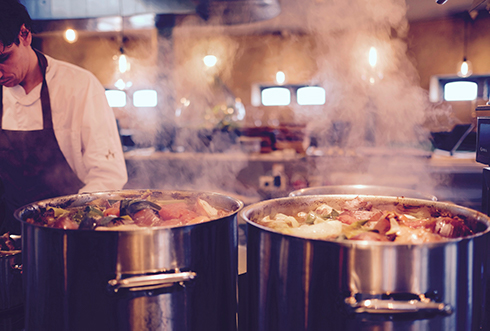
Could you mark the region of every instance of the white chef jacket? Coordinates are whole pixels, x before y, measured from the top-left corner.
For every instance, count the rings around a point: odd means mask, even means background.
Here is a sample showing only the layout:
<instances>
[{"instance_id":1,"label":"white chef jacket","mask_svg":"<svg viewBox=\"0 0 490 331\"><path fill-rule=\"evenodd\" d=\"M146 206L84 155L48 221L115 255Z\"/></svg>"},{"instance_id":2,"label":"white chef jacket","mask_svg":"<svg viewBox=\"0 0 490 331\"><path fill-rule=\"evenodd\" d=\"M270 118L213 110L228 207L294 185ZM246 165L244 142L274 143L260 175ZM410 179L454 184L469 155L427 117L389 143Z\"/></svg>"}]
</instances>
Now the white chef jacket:
<instances>
[{"instance_id":1,"label":"white chef jacket","mask_svg":"<svg viewBox=\"0 0 490 331\"><path fill-rule=\"evenodd\" d=\"M54 132L61 150L68 163L78 177L85 184L78 193L122 189L127 181L127 172L123 152L113 110L108 104L103 86L92 73L80 67L46 56L48 63L46 78L50 99ZM42 109L40 95L41 83L27 95L20 85L11 88L3 86L3 116L1 125L3 129L24 131L39 130L43 129Z\"/></svg>"}]
</instances>

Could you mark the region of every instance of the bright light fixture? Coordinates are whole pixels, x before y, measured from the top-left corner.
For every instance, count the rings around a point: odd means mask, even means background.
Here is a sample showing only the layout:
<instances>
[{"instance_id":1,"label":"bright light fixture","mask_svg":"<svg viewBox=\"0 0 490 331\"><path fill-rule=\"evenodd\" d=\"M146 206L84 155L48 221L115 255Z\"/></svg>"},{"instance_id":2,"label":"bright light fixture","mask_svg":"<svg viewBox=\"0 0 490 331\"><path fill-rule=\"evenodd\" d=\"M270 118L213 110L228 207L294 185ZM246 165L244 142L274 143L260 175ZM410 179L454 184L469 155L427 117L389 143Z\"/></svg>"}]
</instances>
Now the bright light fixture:
<instances>
[{"instance_id":1,"label":"bright light fixture","mask_svg":"<svg viewBox=\"0 0 490 331\"><path fill-rule=\"evenodd\" d=\"M126 87L126 83L121 79L119 79L115 82L114 86L119 89L122 90Z\"/></svg>"},{"instance_id":2,"label":"bright light fixture","mask_svg":"<svg viewBox=\"0 0 490 331\"><path fill-rule=\"evenodd\" d=\"M278 71L276 74L276 80L277 84L283 84L285 81L285 73L281 71Z\"/></svg>"},{"instance_id":3,"label":"bright light fixture","mask_svg":"<svg viewBox=\"0 0 490 331\"><path fill-rule=\"evenodd\" d=\"M125 107L126 105L126 92L118 90L106 90L105 92L108 102L111 107Z\"/></svg>"},{"instance_id":4,"label":"bright light fixture","mask_svg":"<svg viewBox=\"0 0 490 331\"><path fill-rule=\"evenodd\" d=\"M217 60L216 56L212 55L206 55L203 59L204 64L208 67L212 67L216 65L217 64Z\"/></svg>"},{"instance_id":5,"label":"bright light fixture","mask_svg":"<svg viewBox=\"0 0 490 331\"><path fill-rule=\"evenodd\" d=\"M464 58L462 62L460 62L459 66L459 70L457 74L460 77L467 77L471 76L472 72L472 66L471 62Z\"/></svg>"},{"instance_id":6,"label":"bright light fixture","mask_svg":"<svg viewBox=\"0 0 490 331\"><path fill-rule=\"evenodd\" d=\"M289 89L282 87L273 87L267 88L262 90L261 94L262 98L262 104L265 106L285 106L290 104L291 100L291 94Z\"/></svg>"},{"instance_id":7,"label":"bright light fixture","mask_svg":"<svg viewBox=\"0 0 490 331\"><path fill-rule=\"evenodd\" d=\"M118 62L118 67L120 72L123 73L124 73L130 69L130 65L125 54L121 54L119 57Z\"/></svg>"},{"instance_id":8,"label":"bright light fixture","mask_svg":"<svg viewBox=\"0 0 490 331\"><path fill-rule=\"evenodd\" d=\"M133 97L133 105L136 107L153 107L157 106L157 92L154 90L139 90L134 92Z\"/></svg>"},{"instance_id":9,"label":"bright light fixture","mask_svg":"<svg viewBox=\"0 0 490 331\"><path fill-rule=\"evenodd\" d=\"M444 100L449 101L471 101L477 98L478 89L478 85L476 82L466 81L455 81L453 82L449 82L444 85Z\"/></svg>"},{"instance_id":10,"label":"bright light fixture","mask_svg":"<svg viewBox=\"0 0 490 331\"><path fill-rule=\"evenodd\" d=\"M72 43L76 42L78 38L78 34L76 30L70 28L66 30L65 30L64 34L64 38L68 43Z\"/></svg>"},{"instance_id":11,"label":"bright light fixture","mask_svg":"<svg viewBox=\"0 0 490 331\"><path fill-rule=\"evenodd\" d=\"M315 86L307 86L305 87L298 88L297 93L297 103L300 105L321 105L325 104L326 96L325 89L321 87Z\"/></svg>"},{"instance_id":12,"label":"bright light fixture","mask_svg":"<svg viewBox=\"0 0 490 331\"><path fill-rule=\"evenodd\" d=\"M371 47L369 51L369 63L372 68L374 68L376 66L377 62L377 51L375 47Z\"/></svg>"}]
</instances>

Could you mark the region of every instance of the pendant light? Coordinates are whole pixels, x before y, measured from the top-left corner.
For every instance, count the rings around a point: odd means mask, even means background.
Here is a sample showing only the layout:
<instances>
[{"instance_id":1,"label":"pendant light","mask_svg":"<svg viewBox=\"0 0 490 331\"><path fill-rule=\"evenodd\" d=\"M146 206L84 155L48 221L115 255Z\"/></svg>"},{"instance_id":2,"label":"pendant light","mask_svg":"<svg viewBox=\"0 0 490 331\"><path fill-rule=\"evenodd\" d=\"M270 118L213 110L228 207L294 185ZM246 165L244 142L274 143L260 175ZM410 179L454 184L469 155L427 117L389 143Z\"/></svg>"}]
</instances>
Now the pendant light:
<instances>
[{"instance_id":1,"label":"pendant light","mask_svg":"<svg viewBox=\"0 0 490 331\"><path fill-rule=\"evenodd\" d=\"M119 41L120 42L119 53L113 57L117 62L117 70L119 74L119 78L116 82L115 85L118 89L123 90L131 86L133 84L128 80L127 73L130 69L130 63L124 49L125 39L124 28L125 22L123 14L123 7L122 0L119 0L119 12L121 21Z\"/></svg>"},{"instance_id":2,"label":"pendant light","mask_svg":"<svg viewBox=\"0 0 490 331\"><path fill-rule=\"evenodd\" d=\"M467 60L467 29L467 23L468 21L465 17L464 21L463 36L463 44L464 42L463 49L463 59L462 61L458 63L458 71L457 75L460 77L468 77L472 74L473 70L471 62Z\"/></svg>"}]
</instances>

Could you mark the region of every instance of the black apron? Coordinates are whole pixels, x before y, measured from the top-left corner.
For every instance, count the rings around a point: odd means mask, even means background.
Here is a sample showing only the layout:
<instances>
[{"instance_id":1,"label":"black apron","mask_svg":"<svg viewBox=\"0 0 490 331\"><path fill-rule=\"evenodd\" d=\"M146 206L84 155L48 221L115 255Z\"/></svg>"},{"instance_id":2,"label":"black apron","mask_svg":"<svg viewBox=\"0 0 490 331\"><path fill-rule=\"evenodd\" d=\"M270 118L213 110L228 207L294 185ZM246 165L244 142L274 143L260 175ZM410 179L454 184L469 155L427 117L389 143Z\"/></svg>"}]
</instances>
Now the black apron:
<instances>
[{"instance_id":1,"label":"black apron","mask_svg":"<svg viewBox=\"0 0 490 331\"><path fill-rule=\"evenodd\" d=\"M72 170L61 151L54 132L48 87L46 81L46 75L47 61L44 55L36 51L43 78L41 93L41 98L43 118L43 129L32 131L19 131L5 130L0 126L0 178L3 183L3 196L0 203L5 214L0 229L1 234L7 232L20 234L21 223L14 218L13 213L16 209L26 204L40 200L70 194L76 194L80 188L84 185ZM0 87L0 119L3 118L3 103L2 86Z\"/></svg>"}]
</instances>

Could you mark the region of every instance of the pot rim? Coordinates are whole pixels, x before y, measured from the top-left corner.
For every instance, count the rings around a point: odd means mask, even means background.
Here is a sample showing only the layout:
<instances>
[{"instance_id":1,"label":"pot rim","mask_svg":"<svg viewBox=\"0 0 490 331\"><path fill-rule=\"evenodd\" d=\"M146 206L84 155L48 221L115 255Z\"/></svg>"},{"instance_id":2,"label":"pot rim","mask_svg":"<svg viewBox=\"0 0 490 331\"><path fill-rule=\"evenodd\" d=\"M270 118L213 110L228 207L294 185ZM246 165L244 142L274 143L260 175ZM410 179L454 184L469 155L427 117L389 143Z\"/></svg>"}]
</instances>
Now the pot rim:
<instances>
[{"instance_id":1,"label":"pot rim","mask_svg":"<svg viewBox=\"0 0 490 331\"><path fill-rule=\"evenodd\" d=\"M382 196L393 196L438 201L438 199L435 195L412 189L401 187L377 185L355 184L350 185L329 185L308 187L296 190L289 193L289 197L309 195L339 195L350 194ZM368 192L379 192L377 193L366 193Z\"/></svg>"},{"instance_id":2,"label":"pot rim","mask_svg":"<svg viewBox=\"0 0 490 331\"><path fill-rule=\"evenodd\" d=\"M274 235L284 236L288 238L313 242L335 244L348 247L383 246L392 247L433 247L444 246L474 239L490 233L490 217L478 211L451 203L430 200L389 196L379 196L355 194L322 194L318 195L290 196L266 200L245 207L238 212L238 217L245 221L249 226L253 226ZM416 244L410 243L370 241L366 240L351 240L345 239L339 240L307 238L283 233L259 224L248 218L249 213L260 208L276 203L283 203L296 200L315 200L323 198L342 199L353 199L358 197L361 198L383 200L387 202L412 203L420 206L447 207L451 212L460 211L459 215L463 215L466 217L471 217L479 222L484 223L487 227L485 230L470 236L455 238L449 238L442 241L418 243Z\"/></svg>"},{"instance_id":3,"label":"pot rim","mask_svg":"<svg viewBox=\"0 0 490 331\"><path fill-rule=\"evenodd\" d=\"M177 190L140 189L124 189L117 190L90 192L61 196L37 201L27 204L17 209L14 213L14 217L23 224L39 228L48 229L51 231L86 232L109 233L132 233L153 232L156 230L167 230L187 228L192 229L192 228L220 221L233 215L237 215L239 211L243 209L244 204L241 200L226 194L213 191ZM66 229L49 227L36 224L28 223L21 217L22 212L29 207L34 206L39 206L58 205L65 202L81 200L85 198L93 197L93 199L86 200L85 203L99 198L111 196L116 197L124 195L128 196L142 194L147 192L154 192L168 194L179 194L191 196L212 196L230 200L233 204L235 208L224 216L205 222L195 224L172 226L165 226L143 227L135 229L119 230L100 230L78 229Z\"/></svg>"}]
</instances>

